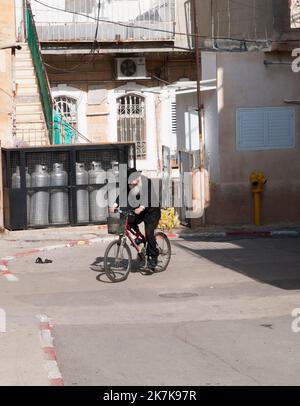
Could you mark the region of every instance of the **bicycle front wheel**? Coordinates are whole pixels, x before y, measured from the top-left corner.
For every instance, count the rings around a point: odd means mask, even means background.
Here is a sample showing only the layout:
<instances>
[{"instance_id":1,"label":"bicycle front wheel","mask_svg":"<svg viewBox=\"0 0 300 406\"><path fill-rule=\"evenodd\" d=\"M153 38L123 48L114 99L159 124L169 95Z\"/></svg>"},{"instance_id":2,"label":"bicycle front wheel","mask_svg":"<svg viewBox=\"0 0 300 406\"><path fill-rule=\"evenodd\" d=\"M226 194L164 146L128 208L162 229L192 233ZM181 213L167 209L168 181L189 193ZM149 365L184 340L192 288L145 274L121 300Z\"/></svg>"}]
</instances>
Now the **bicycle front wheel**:
<instances>
[{"instance_id":1,"label":"bicycle front wheel","mask_svg":"<svg viewBox=\"0 0 300 406\"><path fill-rule=\"evenodd\" d=\"M106 274L110 281L115 283L125 281L128 277L131 270L132 261L132 257L130 249L128 245L122 241L117 240L110 243L106 250L104 257L104 269Z\"/></svg>"},{"instance_id":2,"label":"bicycle front wheel","mask_svg":"<svg viewBox=\"0 0 300 406\"><path fill-rule=\"evenodd\" d=\"M158 258L158 263L156 268L156 272L162 272L166 270L170 262L171 258L171 244L166 234L162 232L159 231L155 233L156 244L159 253Z\"/></svg>"}]
</instances>

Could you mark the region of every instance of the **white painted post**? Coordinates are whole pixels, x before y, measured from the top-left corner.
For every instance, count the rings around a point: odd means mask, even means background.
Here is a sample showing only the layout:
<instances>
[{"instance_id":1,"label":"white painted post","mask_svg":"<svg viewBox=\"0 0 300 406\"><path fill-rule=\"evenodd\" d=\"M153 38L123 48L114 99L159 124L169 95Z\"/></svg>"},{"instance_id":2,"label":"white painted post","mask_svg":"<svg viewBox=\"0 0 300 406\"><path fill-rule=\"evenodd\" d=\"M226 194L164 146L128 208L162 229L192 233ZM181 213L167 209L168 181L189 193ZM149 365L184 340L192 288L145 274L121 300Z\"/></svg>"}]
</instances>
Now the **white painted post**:
<instances>
[{"instance_id":1,"label":"white painted post","mask_svg":"<svg viewBox=\"0 0 300 406\"><path fill-rule=\"evenodd\" d=\"M6 312L2 309L0 307L0 333L6 333Z\"/></svg>"}]
</instances>

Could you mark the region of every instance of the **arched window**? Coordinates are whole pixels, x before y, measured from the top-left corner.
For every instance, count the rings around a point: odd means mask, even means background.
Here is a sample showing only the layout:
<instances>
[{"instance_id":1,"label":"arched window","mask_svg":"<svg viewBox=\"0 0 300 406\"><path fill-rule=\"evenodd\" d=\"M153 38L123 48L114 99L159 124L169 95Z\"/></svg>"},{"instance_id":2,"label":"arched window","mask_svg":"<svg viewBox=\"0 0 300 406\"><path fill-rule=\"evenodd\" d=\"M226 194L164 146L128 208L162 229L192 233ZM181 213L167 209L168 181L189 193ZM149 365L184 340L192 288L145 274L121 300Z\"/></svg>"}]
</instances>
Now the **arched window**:
<instances>
[{"instance_id":1,"label":"arched window","mask_svg":"<svg viewBox=\"0 0 300 406\"><path fill-rule=\"evenodd\" d=\"M63 96L59 96L54 98L54 101L55 109L61 116L66 122L76 129L77 129L78 125L78 111L77 100L71 97Z\"/></svg>"},{"instance_id":2,"label":"arched window","mask_svg":"<svg viewBox=\"0 0 300 406\"><path fill-rule=\"evenodd\" d=\"M136 95L132 94L121 97L117 100L118 126L117 124L118 134L118 142L134 142L136 146L137 159L142 160L147 158L146 132L145 127L145 100L143 97Z\"/></svg>"}]
</instances>

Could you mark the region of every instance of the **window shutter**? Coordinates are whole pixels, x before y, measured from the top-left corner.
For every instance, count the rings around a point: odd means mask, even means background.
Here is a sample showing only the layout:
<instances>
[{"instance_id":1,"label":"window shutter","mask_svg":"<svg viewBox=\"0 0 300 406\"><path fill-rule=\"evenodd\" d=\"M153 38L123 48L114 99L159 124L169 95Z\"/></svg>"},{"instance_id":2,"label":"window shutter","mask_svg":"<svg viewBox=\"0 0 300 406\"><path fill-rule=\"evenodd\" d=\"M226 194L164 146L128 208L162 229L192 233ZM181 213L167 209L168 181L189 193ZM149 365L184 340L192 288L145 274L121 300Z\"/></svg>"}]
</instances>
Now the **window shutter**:
<instances>
[{"instance_id":1,"label":"window shutter","mask_svg":"<svg viewBox=\"0 0 300 406\"><path fill-rule=\"evenodd\" d=\"M238 110L237 120L238 134L237 141L238 139L238 149L243 150L247 150L256 149L257 147L262 148L265 146L265 131L264 112L258 109L248 110Z\"/></svg>"},{"instance_id":2,"label":"window shutter","mask_svg":"<svg viewBox=\"0 0 300 406\"><path fill-rule=\"evenodd\" d=\"M287 107L283 107L281 108L260 108L238 109L236 114L237 150L245 151L250 150L286 149L289 148L293 148L295 144L295 109Z\"/></svg>"},{"instance_id":3,"label":"window shutter","mask_svg":"<svg viewBox=\"0 0 300 406\"><path fill-rule=\"evenodd\" d=\"M295 133L294 124L294 110L289 108L285 108L279 109L279 108L274 111L274 109L268 111L267 113L268 133L267 131L268 136L267 143L270 148L290 148L294 146L294 131Z\"/></svg>"}]
</instances>

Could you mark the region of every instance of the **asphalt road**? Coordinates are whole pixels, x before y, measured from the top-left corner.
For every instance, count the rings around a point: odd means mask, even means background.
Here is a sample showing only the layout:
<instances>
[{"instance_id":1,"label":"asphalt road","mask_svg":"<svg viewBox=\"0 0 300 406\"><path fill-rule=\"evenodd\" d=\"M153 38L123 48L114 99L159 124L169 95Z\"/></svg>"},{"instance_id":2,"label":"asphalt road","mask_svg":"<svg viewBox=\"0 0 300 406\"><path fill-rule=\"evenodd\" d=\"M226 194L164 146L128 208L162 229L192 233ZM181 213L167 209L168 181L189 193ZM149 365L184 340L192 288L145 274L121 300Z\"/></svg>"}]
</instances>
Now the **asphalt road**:
<instances>
[{"instance_id":1,"label":"asphalt road","mask_svg":"<svg viewBox=\"0 0 300 406\"><path fill-rule=\"evenodd\" d=\"M17 260L14 264L14 273L21 279L18 283L6 287L2 300L7 299L7 315L13 320L20 318L22 313L27 320L37 314L46 314L53 320L56 351L60 368L66 385L290 385L300 385L300 335L292 331L292 309L300 307L300 239L259 239L222 242L177 241L172 243L173 251L171 264L166 272L149 276L134 272L127 281L119 284L110 284L101 272L101 262L105 246L78 247L50 252L46 256L55 262L48 265L34 265L34 256ZM33 367L37 369L38 359Z\"/></svg>"}]
</instances>

